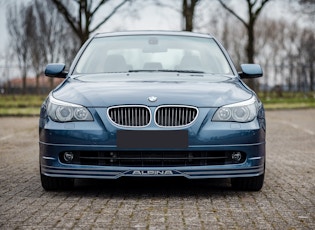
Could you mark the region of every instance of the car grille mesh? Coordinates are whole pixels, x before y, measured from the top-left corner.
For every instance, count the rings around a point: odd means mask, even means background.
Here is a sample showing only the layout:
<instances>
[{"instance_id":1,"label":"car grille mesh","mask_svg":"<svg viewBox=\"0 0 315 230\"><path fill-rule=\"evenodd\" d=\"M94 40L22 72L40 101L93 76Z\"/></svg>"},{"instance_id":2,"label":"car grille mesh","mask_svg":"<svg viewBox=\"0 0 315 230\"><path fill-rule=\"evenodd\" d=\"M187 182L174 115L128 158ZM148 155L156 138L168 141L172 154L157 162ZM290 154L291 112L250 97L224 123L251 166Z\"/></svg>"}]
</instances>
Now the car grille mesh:
<instances>
[{"instance_id":1,"label":"car grille mesh","mask_svg":"<svg viewBox=\"0 0 315 230\"><path fill-rule=\"evenodd\" d=\"M119 107L115 107L109 108L108 113L109 116L112 121L116 124L122 126L130 126L135 127L133 126L139 127L148 125L150 122L150 112L148 108L147 107L137 106L123 106Z\"/></svg>"},{"instance_id":2,"label":"car grille mesh","mask_svg":"<svg viewBox=\"0 0 315 230\"><path fill-rule=\"evenodd\" d=\"M192 107L172 106L164 106L158 108L155 115L155 121L157 125L166 127L183 126L188 125L194 121L197 115L197 109Z\"/></svg>"},{"instance_id":3,"label":"car grille mesh","mask_svg":"<svg viewBox=\"0 0 315 230\"><path fill-rule=\"evenodd\" d=\"M191 123L196 119L198 112L197 108L189 106L161 106L156 109L154 122L159 126L166 127L177 127L189 125ZM120 126L133 127L141 127L149 125L151 118L151 114L150 109L144 106L116 106L108 109L108 115L111 120L116 124Z\"/></svg>"}]
</instances>

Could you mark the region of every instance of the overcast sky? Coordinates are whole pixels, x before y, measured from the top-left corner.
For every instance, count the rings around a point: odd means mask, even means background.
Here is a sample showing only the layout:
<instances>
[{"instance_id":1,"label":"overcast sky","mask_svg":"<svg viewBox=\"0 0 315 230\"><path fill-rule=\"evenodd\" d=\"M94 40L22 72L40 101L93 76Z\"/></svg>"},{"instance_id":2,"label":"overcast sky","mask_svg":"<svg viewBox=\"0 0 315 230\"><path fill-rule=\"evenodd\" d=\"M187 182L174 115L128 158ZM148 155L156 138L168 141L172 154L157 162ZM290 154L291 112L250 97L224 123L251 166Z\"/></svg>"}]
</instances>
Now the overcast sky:
<instances>
[{"instance_id":1,"label":"overcast sky","mask_svg":"<svg viewBox=\"0 0 315 230\"><path fill-rule=\"evenodd\" d=\"M136 16L124 17L123 18L121 14L128 16L128 12L117 13L117 15L115 15L105 24L96 32L106 32L116 30L141 30L146 29L150 30L154 29L169 30L180 30L180 20L177 13L173 10L169 9L162 9L157 7L153 5L148 5L140 10L142 11L137 12ZM3 53L8 43L9 36L8 35L6 21L6 8L9 3L5 3L0 0L0 29L1 33L0 38L0 52ZM21 1L26 2L23 0L14 0L17 1ZM172 19L170 24L168 19ZM14 1L10 0L10 4ZM101 16L99 13L97 16Z\"/></svg>"},{"instance_id":2,"label":"overcast sky","mask_svg":"<svg viewBox=\"0 0 315 230\"><path fill-rule=\"evenodd\" d=\"M116 30L135 30L148 29L181 30L181 21L178 13L176 13L173 9L157 7L149 0L140 1L133 5L141 4L141 9L136 12L137 17L131 16L126 10L122 12L123 16L119 12L98 30L98 32L103 32ZM8 36L6 22L6 11L7 5L12 4L15 2L22 2L24 3L31 0L0 0L0 29L1 33L0 38L0 51L2 54L8 43ZM284 17L289 14L287 4L283 4L284 0L273 0L263 9L263 13L267 14L273 17L277 16L280 17ZM229 2L235 7L239 7L238 12L246 14L246 2L239 0L233 0ZM173 4L174 8L180 8L180 1L172 1L166 0L166 4ZM210 13L209 7L204 7L205 12L209 11ZM211 5L216 4L217 0L212 0ZM206 1L202 1L201 4L205 4Z\"/></svg>"},{"instance_id":3,"label":"overcast sky","mask_svg":"<svg viewBox=\"0 0 315 230\"><path fill-rule=\"evenodd\" d=\"M1 4L0 6L0 29L1 33L0 38L0 50L1 54L3 49L4 49L7 38L7 32L5 20L5 7L1 7Z\"/></svg>"},{"instance_id":4,"label":"overcast sky","mask_svg":"<svg viewBox=\"0 0 315 230\"><path fill-rule=\"evenodd\" d=\"M151 1L147 0L138 2L143 6L134 5L142 9L136 11L138 12L130 16L130 12L123 10L115 15L96 32L118 31L127 30L152 30L156 29L161 30L181 30L181 19L179 13L169 8L163 8L155 6ZM2 71L1 65L2 67L4 65L5 51L9 44L9 39L6 22L6 9L8 4L12 4L15 2L20 2L33 1L31 0L0 0L0 66L0 75ZM297 17L287 17L289 9L288 4L283 4L283 0L274 0L267 4L263 11L264 14L272 17L285 17L292 20L296 20ZM235 0L230 1L234 7L239 7L238 13L246 14L246 5L245 1ZM197 13L205 16L218 12L212 12L209 6L209 2L203 1L200 4L207 4L197 9L201 12ZM174 8L180 8L180 1L173 1L165 0L166 3L174 5ZM212 7L218 1L212 0L211 5ZM98 14L100 18L104 15ZM217 17L221 17L220 13ZM105 16L106 12L104 12Z\"/></svg>"}]
</instances>

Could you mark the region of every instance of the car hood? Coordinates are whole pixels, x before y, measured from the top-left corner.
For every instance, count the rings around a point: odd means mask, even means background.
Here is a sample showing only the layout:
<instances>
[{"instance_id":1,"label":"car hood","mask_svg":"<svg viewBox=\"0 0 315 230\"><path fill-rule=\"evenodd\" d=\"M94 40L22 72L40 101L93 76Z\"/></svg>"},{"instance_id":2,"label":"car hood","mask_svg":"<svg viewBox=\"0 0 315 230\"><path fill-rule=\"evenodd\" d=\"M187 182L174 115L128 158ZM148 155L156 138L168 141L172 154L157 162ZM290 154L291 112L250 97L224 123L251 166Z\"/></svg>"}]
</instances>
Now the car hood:
<instances>
[{"instance_id":1,"label":"car hood","mask_svg":"<svg viewBox=\"0 0 315 230\"><path fill-rule=\"evenodd\" d=\"M107 107L115 105L141 105L156 106L168 104L178 105L182 104L200 107L219 107L225 105L247 100L252 97L252 92L245 87L238 78L225 76L213 76L203 77L203 75L183 75L174 77L174 74L169 76L162 75L155 77L145 78L143 74L137 73L137 78L131 78L129 73L126 78L123 74L117 74L113 77L106 78L99 76L82 76L69 78L53 92L53 96L57 99L68 102L82 105L88 107ZM151 102L147 99L152 96L157 98L156 102Z\"/></svg>"}]
</instances>

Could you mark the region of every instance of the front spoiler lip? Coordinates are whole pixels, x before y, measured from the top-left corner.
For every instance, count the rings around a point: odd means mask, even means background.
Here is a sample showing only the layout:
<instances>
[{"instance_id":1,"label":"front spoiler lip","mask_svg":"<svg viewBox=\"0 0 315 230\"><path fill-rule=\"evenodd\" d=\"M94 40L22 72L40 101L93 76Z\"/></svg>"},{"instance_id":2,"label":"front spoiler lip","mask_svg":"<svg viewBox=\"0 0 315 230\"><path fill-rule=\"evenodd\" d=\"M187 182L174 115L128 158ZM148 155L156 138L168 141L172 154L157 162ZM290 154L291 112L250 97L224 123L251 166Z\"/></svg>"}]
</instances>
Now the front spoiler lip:
<instances>
[{"instance_id":1,"label":"front spoiler lip","mask_svg":"<svg viewBox=\"0 0 315 230\"><path fill-rule=\"evenodd\" d=\"M158 167L144 168L125 168L121 167L120 169L104 169L104 167L94 168L89 168L87 167L83 168L57 167L41 165L41 173L47 176L56 177L78 178L103 179L117 179L121 177L173 177L178 176L185 177L189 179L216 178L250 177L258 176L264 173L264 164L261 165L249 167L247 166L231 166L227 165L218 167L219 166L206 166L184 167L174 167L162 168ZM152 175L153 174L135 175L132 173L135 171L150 171L152 172L171 171L172 173L161 175L162 174Z\"/></svg>"}]
</instances>

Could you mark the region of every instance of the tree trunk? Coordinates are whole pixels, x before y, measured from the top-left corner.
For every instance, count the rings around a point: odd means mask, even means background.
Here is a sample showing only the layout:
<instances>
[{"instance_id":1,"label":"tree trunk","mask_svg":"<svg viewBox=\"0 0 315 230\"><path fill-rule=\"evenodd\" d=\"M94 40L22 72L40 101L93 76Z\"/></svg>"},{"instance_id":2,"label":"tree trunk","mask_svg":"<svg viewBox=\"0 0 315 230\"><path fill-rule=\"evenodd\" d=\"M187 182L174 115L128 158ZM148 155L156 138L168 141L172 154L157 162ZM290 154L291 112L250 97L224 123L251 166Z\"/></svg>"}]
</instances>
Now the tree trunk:
<instances>
[{"instance_id":1,"label":"tree trunk","mask_svg":"<svg viewBox=\"0 0 315 230\"><path fill-rule=\"evenodd\" d=\"M182 13L184 21L184 26L185 26L184 30L187 31L192 31L193 29L193 24L194 14L195 8L199 0L183 0L182 4Z\"/></svg>"},{"instance_id":2,"label":"tree trunk","mask_svg":"<svg viewBox=\"0 0 315 230\"><path fill-rule=\"evenodd\" d=\"M36 93L39 95L40 94L39 87L40 89L39 84L39 80L40 74L37 73L36 76Z\"/></svg>"},{"instance_id":3,"label":"tree trunk","mask_svg":"<svg viewBox=\"0 0 315 230\"><path fill-rule=\"evenodd\" d=\"M309 75L310 79L310 91L313 92L314 92L314 65L312 61L311 60L309 67L310 68L309 73L310 77Z\"/></svg>"},{"instance_id":4,"label":"tree trunk","mask_svg":"<svg viewBox=\"0 0 315 230\"><path fill-rule=\"evenodd\" d=\"M80 48L89 38L89 31L82 31L83 32L79 35L80 39L81 45Z\"/></svg>"},{"instance_id":5,"label":"tree trunk","mask_svg":"<svg viewBox=\"0 0 315 230\"><path fill-rule=\"evenodd\" d=\"M50 78L49 80L50 84L50 89L51 91L54 87L54 78Z\"/></svg>"},{"instance_id":6,"label":"tree trunk","mask_svg":"<svg viewBox=\"0 0 315 230\"><path fill-rule=\"evenodd\" d=\"M254 63L255 48L254 43L255 45L254 25L254 21L251 14L247 28L248 38L246 50L247 56L247 62L250 63ZM256 80L252 79L248 79L246 82L247 85L252 89L257 92L258 90L258 83Z\"/></svg>"},{"instance_id":7,"label":"tree trunk","mask_svg":"<svg viewBox=\"0 0 315 230\"><path fill-rule=\"evenodd\" d=\"M27 84L27 71L25 67L23 67L22 80L22 94L26 94L26 92L27 88L26 90Z\"/></svg>"}]
</instances>

